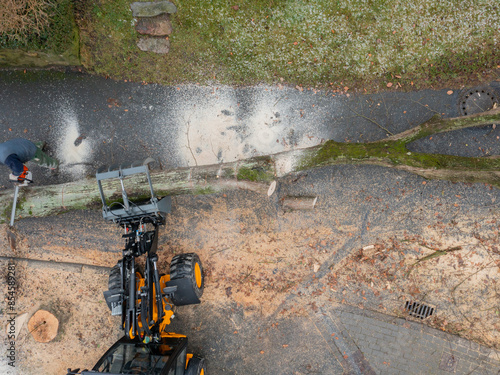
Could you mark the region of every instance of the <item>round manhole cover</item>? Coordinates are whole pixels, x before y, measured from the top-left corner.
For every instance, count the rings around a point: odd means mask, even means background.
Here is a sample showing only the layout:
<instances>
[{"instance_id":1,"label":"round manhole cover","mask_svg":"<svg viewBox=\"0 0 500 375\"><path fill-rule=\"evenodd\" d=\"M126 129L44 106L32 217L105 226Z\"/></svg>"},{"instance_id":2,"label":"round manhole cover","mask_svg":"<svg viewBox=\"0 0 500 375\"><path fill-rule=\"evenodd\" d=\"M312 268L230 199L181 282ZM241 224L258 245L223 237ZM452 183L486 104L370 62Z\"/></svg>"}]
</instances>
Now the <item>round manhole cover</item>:
<instances>
[{"instance_id":1,"label":"round manhole cover","mask_svg":"<svg viewBox=\"0 0 500 375\"><path fill-rule=\"evenodd\" d=\"M498 97L493 89L485 86L486 87L478 87L471 89L463 90L459 97L459 111L462 116L470 115L487 111L493 108L494 104L497 103L498 105Z\"/></svg>"}]
</instances>

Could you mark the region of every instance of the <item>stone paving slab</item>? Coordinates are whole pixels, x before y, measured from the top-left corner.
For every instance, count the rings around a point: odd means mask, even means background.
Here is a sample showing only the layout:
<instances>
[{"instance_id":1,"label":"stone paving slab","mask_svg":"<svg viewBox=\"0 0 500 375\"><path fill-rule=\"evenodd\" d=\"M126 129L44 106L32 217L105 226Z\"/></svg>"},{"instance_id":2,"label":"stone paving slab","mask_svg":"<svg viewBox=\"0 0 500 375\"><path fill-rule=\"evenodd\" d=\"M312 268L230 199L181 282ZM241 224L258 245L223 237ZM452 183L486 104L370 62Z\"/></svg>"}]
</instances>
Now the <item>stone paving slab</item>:
<instances>
[{"instance_id":1,"label":"stone paving slab","mask_svg":"<svg viewBox=\"0 0 500 375\"><path fill-rule=\"evenodd\" d=\"M314 323L318 330L325 340L328 345L332 348L332 352L338 359L344 369L344 374L355 375L375 375L376 373L357 346L349 333L345 328L338 318L326 311L322 310L315 315Z\"/></svg>"},{"instance_id":2,"label":"stone paving slab","mask_svg":"<svg viewBox=\"0 0 500 375\"><path fill-rule=\"evenodd\" d=\"M500 352L467 340L429 327L421 323L415 322L349 306L344 306L332 312L344 326L376 374L413 374L417 375L430 374L500 374Z\"/></svg>"}]
</instances>

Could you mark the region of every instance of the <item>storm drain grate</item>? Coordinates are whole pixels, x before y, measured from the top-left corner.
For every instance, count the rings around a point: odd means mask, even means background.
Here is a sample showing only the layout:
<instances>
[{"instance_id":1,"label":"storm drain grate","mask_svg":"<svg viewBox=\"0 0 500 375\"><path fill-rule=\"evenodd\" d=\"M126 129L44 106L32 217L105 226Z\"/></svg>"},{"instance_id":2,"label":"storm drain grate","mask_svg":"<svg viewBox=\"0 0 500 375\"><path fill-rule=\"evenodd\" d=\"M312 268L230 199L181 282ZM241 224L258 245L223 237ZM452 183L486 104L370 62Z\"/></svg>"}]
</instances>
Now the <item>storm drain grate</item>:
<instances>
[{"instance_id":1,"label":"storm drain grate","mask_svg":"<svg viewBox=\"0 0 500 375\"><path fill-rule=\"evenodd\" d=\"M409 315L417 318L424 319L432 315L435 309L432 307L419 302L406 301L405 308L406 311L408 311Z\"/></svg>"},{"instance_id":2,"label":"storm drain grate","mask_svg":"<svg viewBox=\"0 0 500 375\"><path fill-rule=\"evenodd\" d=\"M462 116L465 116L487 111L493 108L494 104L498 104L498 99L493 88L487 86L484 86L462 91L459 96L459 111Z\"/></svg>"}]
</instances>

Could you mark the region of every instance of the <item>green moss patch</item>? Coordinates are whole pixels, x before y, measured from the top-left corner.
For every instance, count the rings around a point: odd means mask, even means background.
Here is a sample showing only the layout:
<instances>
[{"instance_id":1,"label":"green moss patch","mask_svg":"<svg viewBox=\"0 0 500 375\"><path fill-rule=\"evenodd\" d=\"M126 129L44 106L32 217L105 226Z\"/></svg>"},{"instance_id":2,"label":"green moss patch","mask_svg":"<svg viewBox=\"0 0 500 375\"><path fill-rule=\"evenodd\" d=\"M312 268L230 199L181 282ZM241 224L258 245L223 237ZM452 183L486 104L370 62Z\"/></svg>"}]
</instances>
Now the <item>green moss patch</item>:
<instances>
[{"instance_id":1,"label":"green moss patch","mask_svg":"<svg viewBox=\"0 0 500 375\"><path fill-rule=\"evenodd\" d=\"M272 180L273 178L265 168L261 167L249 168L245 167L240 167L236 176L238 180L256 181L261 182L267 182Z\"/></svg>"},{"instance_id":2,"label":"green moss patch","mask_svg":"<svg viewBox=\"0 0 500 375\"><path fill-rule=\"evenodd\" d=\"M355 144L341 143L333 141L328 141L310 156L301 161L299 169L302 170L324 165L341 164L346 164L350 163L355 164L366 163L377 164L377 162L396 166L403 165L418 168L433 169L437 170L441 169L461 171L495 171L500 170L500 159L496 158L475 158L436 154L430 154L410 152L406 147L406 142L402 141L384 141L365 144Z\"/></svg>"}]
</instances>

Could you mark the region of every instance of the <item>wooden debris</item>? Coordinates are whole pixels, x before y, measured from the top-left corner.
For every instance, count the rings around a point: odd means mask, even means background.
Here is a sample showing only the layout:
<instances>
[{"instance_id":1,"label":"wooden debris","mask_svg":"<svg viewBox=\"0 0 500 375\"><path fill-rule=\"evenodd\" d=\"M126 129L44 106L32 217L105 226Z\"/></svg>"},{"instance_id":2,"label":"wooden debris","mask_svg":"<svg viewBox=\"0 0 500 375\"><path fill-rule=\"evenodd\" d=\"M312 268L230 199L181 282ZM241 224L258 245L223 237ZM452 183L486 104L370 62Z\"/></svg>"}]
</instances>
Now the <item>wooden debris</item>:
<instances>
[{"instance_id":1,"label":"wooden debris","mask_svg":"<svg viewBox=\"0 0 500 375\"><path fill-rule=\"evenodd\" d=\"M282 204L283 210L313 210L317 202L317 197L294 197L288 196L283 199Z\"/></svg>"}]
</instances>

